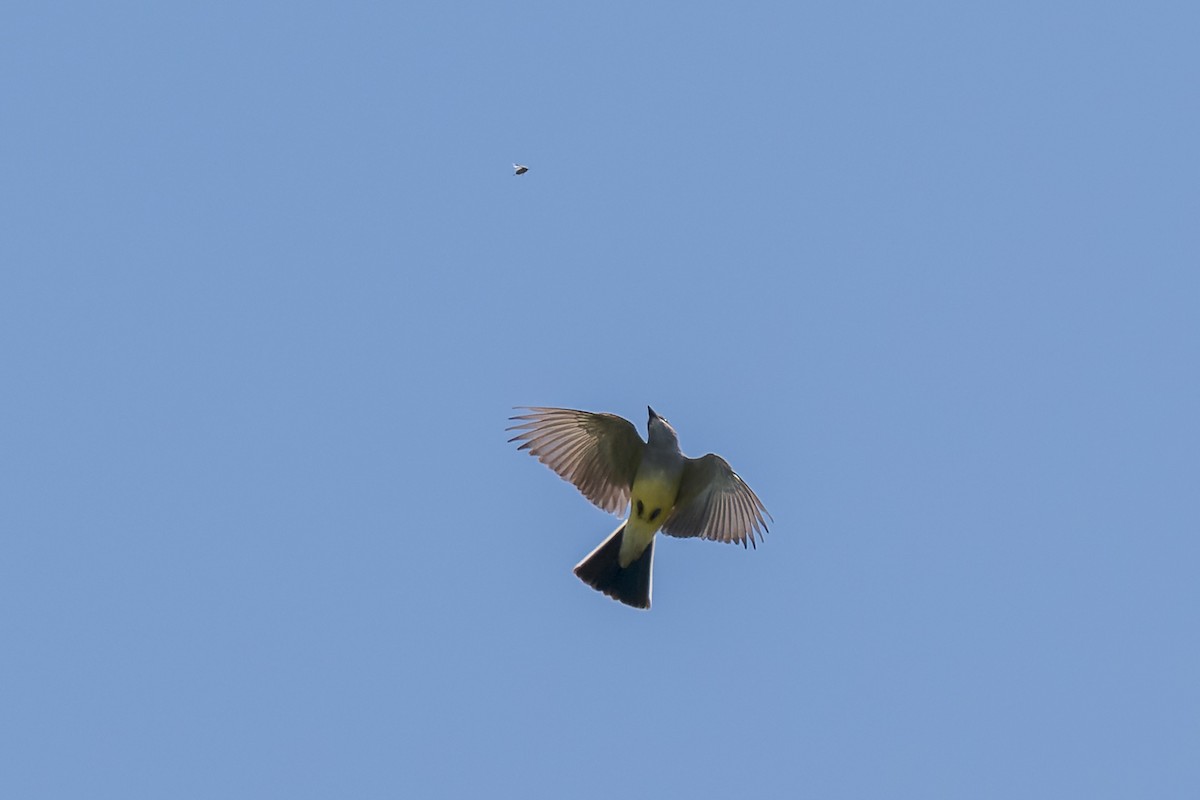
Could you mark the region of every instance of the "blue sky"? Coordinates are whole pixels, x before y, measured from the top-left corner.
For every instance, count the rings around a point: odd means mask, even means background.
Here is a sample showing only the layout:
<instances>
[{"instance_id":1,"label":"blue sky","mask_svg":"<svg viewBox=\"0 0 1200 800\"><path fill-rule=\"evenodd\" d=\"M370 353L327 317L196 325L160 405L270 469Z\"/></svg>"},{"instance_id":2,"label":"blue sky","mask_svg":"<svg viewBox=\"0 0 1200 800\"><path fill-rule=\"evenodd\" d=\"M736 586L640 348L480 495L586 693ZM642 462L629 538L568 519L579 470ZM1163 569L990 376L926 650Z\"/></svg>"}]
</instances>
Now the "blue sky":
<instances>
[{"instance_id":1,"label":"blue sky","mask_svg":"<svg viewBox=\"0 0 1200 800\"><path fill-rule=\"evenodd\" d=\"M1200 793L1200 324L1200 14L1191 3L479 4L16 3L0 11L0 364L0 638L0 795L19 798L464 797L1193 797ZM618 412L644 429L646 404L672 419L687 454L723 454L763 499L775 522L757 551L692 540L659 541L652 612L628 610L583 586L570 571L617 523L505 439L510 407L528 403Z\"/></svg>"}]
</instances>

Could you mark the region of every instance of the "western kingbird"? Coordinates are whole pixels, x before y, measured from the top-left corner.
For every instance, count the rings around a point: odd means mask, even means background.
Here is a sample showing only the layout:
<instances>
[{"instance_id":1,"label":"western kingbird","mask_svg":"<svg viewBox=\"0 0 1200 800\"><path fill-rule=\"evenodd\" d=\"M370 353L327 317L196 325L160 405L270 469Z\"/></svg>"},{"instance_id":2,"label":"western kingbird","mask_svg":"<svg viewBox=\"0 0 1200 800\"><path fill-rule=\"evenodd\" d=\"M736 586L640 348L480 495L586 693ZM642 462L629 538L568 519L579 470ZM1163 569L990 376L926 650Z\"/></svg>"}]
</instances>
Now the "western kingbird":
<instances>
[{"instance_id":1,"label":"western kingbird","mask_svg":"<svg viewBox=\"0 0 1200 800\"><path fill-rule=\"evenodd\" d=\"M723 458L711 453L700 458L687 458L680 450L677 434L667 420L648 407L648 442L643 442L632 423L617 415L558 408L517 407L530 413L509 418L520 423L507 429L519 432L511 439L574 486L599 508L618 515L629 507L628 519L574 568L574 573L590 586L627 605L648 610L651 603L653 545L657 531L679 537L694 537L753 546L768 529L763 517L771 518L759 498Z\"/></svg>"},{"instance_id":2,"label":"western kingbird","mask_svg":"<svg viewBox=\"0 0 1200 800\"><path fill-rule=\"evenodd\" d=\"M515 175L523 175L528 171L528 167L518 164L514 163L513 166Z\"/></svg>"}]
</instances>

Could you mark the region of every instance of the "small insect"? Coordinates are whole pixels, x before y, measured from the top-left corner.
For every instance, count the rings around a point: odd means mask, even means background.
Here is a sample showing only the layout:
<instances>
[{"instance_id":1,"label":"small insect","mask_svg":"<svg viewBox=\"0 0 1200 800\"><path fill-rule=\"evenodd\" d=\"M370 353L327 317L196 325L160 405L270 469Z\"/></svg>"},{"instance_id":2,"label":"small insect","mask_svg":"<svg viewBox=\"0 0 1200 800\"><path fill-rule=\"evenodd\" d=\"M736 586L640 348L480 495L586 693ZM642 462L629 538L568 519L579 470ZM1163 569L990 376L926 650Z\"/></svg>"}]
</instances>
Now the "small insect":
<instances>
[{"instance_id":1,"label":"small insect","mask_svg":"<svg viewBox=\"0 0 1200 800\"><path fill-rule=\"evenodd\" d=\"M515 175L523 175L528 171L528 167L518 164L514 163L513 166Z\"/></svg>"}]
</instances>

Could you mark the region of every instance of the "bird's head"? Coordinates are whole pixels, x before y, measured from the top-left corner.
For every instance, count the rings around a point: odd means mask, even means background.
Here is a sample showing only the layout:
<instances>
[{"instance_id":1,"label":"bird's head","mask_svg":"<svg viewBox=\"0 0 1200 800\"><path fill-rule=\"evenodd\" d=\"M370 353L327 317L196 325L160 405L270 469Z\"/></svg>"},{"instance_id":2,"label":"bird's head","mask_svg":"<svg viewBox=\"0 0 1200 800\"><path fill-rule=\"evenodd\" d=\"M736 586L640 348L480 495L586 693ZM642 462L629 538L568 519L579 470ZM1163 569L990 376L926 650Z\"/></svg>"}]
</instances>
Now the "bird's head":
<instances>
[{"instance_id":1,"label":"bird's head","mask_svg":"<svg viewBox=\"0 0 1200 800\"><path fill-rule=\"evenodd\" d=\"M647 427L649 440L651 443L660 442L672 442L679 443L676 432L666 419L655 412L653 408L648 406L648 422Z\"/></svg>"}]
</instances>

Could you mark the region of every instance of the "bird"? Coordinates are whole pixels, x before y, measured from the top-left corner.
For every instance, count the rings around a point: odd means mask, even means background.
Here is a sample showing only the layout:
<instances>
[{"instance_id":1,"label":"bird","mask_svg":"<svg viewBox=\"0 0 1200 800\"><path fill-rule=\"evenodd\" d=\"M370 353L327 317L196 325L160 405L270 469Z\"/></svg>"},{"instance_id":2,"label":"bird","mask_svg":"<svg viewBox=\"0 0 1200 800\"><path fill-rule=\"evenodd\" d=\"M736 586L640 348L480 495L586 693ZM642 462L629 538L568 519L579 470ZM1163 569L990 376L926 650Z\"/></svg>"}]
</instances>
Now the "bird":
<instances>
[{"instance_id":1,"label":"bird","mask_svg":"<svg viewBox=\"0 0 1200 800\"><path fill-rule=\"evenodd\" d=\"M615 515L628 511L628 517L599 545L574 567L574 574L591 587L628 606L649 610L651 603L654 538L659 531L675 537L690 537L755 546L768 530L766 519L773 519L755 493L721 456L710 453L697 459L682 454L675 428L648 405L647 441L642 440L633 423L617 415L562 408L518 406L514 410L528 412L511 417L514 442L575 487L596 506Z\"/></svg>"},{"instance_id":2,"label":"bird","mask_svg":"<svg viewBox=\"0 0 1200 800\"><path fill-rule=\"evenodd\" d=\"M528 172L528 167L518 164L514 163L513 166L515 175L522 175Z\"/></svg>"}]
</instances>

